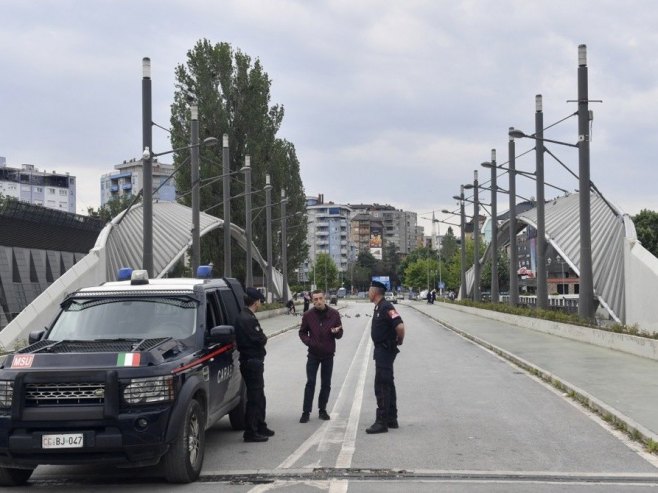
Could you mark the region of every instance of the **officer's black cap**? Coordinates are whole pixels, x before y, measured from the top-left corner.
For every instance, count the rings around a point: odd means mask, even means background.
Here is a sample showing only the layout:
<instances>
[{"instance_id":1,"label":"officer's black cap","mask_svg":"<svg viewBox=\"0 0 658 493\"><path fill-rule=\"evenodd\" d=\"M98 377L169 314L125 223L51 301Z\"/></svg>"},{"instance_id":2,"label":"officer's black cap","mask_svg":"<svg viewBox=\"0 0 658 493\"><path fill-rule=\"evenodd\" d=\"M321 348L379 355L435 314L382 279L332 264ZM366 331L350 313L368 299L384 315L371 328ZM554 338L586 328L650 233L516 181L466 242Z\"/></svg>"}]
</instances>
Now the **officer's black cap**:
<instances>
[{"instance_id":1,"label":"officer's black cap","mask_svg":"<svg viewBox=\"0 0 658 493\"><path fill-rule=\"evenodd\" d=\"M386 286L382 283L378 281L372 281L371 283L371 287L374 287L386 290Z\"/></svg>"},{"instance_id":2,"label":"officer's black cap","mask_svg":"<svg viewBox=\"0 0 658 493\"><path fill-rule=\"evenodd\" d=\"M264 303L265 299L265 298L263 294L257 289L252 287L248 287L247 289L246 287L245 293L248 297L254 300L259 300Z\"/></svg>"}]
</instances>

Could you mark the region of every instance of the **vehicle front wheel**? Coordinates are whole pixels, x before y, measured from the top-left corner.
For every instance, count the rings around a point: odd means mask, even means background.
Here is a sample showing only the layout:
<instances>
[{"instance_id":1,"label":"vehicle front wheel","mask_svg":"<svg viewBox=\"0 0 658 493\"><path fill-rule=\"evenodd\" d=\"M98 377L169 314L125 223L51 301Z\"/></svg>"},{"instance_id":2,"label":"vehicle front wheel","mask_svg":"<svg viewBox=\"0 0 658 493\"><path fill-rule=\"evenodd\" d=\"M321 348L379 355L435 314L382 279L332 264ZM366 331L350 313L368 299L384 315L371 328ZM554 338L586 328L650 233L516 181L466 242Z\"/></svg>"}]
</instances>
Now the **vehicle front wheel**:
<instances>
[{"instance_id":1,"label":"vehicle front wheel","mask_svg":"<svg viewBox=\"0 0 658 493\"><path fill-rule=\"evenodd\" d=\"M203 463L205 444L205 419L201 404L194 398L188 403L183 424L169 450L163 458L163 463L166 481L173 483L189 483L195 481L199 477Z\"/></svg>"},{"instance_id":2,"label":"vehicle front wheel","mask_svg":"<svg viewBox=\"0 0 658 493\"><path fill-rule=\"evenodd\" d=\"M4 467L0 467L0 486L17 486L24 485L28 481L32 474L35 468L28 469L24 469Z\"/></svg>"}]
</instances>

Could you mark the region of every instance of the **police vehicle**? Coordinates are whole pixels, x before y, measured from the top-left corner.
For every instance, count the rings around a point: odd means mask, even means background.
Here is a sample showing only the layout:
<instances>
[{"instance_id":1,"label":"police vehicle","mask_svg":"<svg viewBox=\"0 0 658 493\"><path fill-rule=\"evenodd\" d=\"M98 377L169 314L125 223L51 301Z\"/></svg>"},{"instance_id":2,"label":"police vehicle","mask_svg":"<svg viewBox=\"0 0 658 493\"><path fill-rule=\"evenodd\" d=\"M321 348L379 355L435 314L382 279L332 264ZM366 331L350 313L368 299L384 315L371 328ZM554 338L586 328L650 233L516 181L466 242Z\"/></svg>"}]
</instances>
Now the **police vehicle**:
<instances>
[{"instance_id":1,"label":"police vehicle","mask_svg":"<svg viewBox=\"0 0 658 493\"><path fill-rule=\"evenodd\" d=\"M42 464L114 464L131 468L162 463L165 477L169 482L186 483L198 479L204 459L205 430L227 414L234 429L243 429L246 392L240 373L233 323L243 306L243 289L235 279L209 279L210 268L203 266L198 270L203 278L148 279L145 271L122 271L120 277L129 279L78 290L65 298L53 323L43 331L31 333L29 346L0 358L0 485L19 485L27 482L36 466Z\"/></svg>"}]
</instances>

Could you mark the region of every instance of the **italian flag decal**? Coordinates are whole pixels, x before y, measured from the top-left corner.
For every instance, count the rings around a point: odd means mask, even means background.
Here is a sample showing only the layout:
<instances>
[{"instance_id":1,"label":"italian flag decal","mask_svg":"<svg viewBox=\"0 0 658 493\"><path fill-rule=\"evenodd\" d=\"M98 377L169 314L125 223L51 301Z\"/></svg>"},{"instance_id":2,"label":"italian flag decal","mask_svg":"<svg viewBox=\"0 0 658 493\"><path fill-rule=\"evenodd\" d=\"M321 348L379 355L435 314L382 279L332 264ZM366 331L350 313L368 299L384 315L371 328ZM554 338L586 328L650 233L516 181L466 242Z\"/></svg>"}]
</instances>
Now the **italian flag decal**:
<instances>
[{"instance_id":1,"label":"italian flag decal","mask_svg":"<svg viewBox=\"0 0 658 493\"><path fill-rule=\"evenodd\" d=\"M140 353L119 353L117 359L117 366L134 367L139 366L140 362Z\"/></svg>"}]
</instances>

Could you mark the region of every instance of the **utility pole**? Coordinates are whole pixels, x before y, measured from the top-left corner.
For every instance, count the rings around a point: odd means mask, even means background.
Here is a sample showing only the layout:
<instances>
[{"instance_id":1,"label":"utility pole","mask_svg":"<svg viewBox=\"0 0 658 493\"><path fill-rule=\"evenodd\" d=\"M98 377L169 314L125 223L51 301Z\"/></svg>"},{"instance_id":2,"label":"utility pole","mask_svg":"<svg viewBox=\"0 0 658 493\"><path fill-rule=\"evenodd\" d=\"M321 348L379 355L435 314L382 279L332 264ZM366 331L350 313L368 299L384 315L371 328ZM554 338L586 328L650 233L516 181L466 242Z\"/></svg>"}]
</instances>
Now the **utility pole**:
<instances>
[{"instance_id":1,"label":"utility pole","mask_svg":"<svg viewBox=\"0 0 658 493\"><path fill-rule=\"evenodd\" d=\"M223 163L223 199L224 221L224 277L232 277L231 261L231 218L230 195L230 171L231 173L229 158L229 138L228 134L223 134L223 155L222 159Z\"/></svg>"},{"instance_id":2,"label":"utility pole","mask_svg":"<svg viewBox=\"0 0 658 493\"><path fill-rule=\"evenodd\" d=\"M510 234L510 264L509 268L510 288L510 306L517 306L519 302L518 277L517 273L518 265L518 250L516 238L516 181L515 158L515 143L514 138L510 134L508 143L509 179L509 192ZM513 132L513 127L510 127L509 133Z\"/></svg>"},{"instance_id":3,"label":"utility pole","mask_svg":"<svg viewBox=\"0 0 658 493\"><path fill-rule=\"evenodd\" d=\"M143 134L142 179L143 185L142 189L143 197L143 269L147 271L149 278L153 277L153 205L152 194L153 190L152 177L152 104L151 71L150 58L146 57L142 60L143 77L142 82L142 126Z\"/></svg>"},{"instance_id":4,"label":"utility pole","mask_svg":"<svg viewBox=\"0 0 658 493\"><path fill-rule=\"evenodd\" d=\"M243 169L245 181L245 225L246 247L246 261L245 286L253 286L253 273L252 268L253 264L252 253L252 213L251 190L251 176L250 155L245 155L245 165Z\"/></svg>"},{"instance_id":5,"label":"utility pole","mask_svg":"<svg viewBox=\"0 0 658 493\"><path fill-rule=\"evenodd\" d=\"M536 146L536 169L537 229L536 255L537 259L537 275L536 279L537 285L537 309L547 309L548 305L546 263L545 214L544 181L544 149L542 96L537 94L536 99L535 128Z\"/></svg>"},{"instance_id":6,"label":"utility pole","mask_svg":"<svg viewBox=\"0 0 658 493\"><path fill-rule=\"evenodd\" d=\"M479 246L479 194L478 171L474 170L474 182L473 186L474 190L474 213L473 217L474 231L474 281L473 300L477 302L481 301L480 283L481 279L480 269Z\"/></svg>"},{"instance_id":7,"label":"utility pole","mask_svg":"<svg viewBox=\"0 0 658 493\"><path fill-rule=\"evenodd\" d=\"M200 264L200 195L199 180L200 176L199 165L199 133L198 106L195 104L190 107L191 113L191 123L190 121L191 133L190 149L191 155L191 173L192 193L191 197L192 213L192 275L196 276L197 270Z\"/></svg>"},{"instance_id":8,"label":"utility pole","mask_svg":"<svg viewBox=\"0 0 658 493\"><path fill-rule=\"evenodd\" d=\"M287 304L288 298L288 283L287 260L287 230L286 208L287 200L285 190L281 189L281 196L281 249L282 255L281 255L283 282L282 292L283 302Z\"/></svg>"},{"instance_id":9,"label":"utility pole","mask_svg":"<svg viewBox=\"0 0 658 493\"><path fill-rule=\"evenodd\" d=\"M270 180L270 175L266 173L266 183L265 187L266 201L266 245L267 253L266 251L267 259L267 290L268 300L270 303L273 299L272 288L273 290L272 275L272 203L271 198L272 186Z\"/></svg>"},{"instance_id":10,"label":"utility pole","mask_svg":"<svg viewBox=\"0 0 658 493\"><path fill-rule=\"evenodd\" d=\"M498 303L499 297L498 272L498 262L497 251L498 247L497 240L498 229L497 218L497 178L496 155L496 149L491 149L491 197L492 201L491 206L491 229L492 233L491 246L491 258L492 262L491 281L491 303Z\"/></svg>"}]
</instances>

